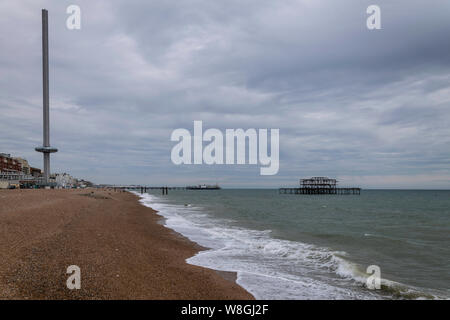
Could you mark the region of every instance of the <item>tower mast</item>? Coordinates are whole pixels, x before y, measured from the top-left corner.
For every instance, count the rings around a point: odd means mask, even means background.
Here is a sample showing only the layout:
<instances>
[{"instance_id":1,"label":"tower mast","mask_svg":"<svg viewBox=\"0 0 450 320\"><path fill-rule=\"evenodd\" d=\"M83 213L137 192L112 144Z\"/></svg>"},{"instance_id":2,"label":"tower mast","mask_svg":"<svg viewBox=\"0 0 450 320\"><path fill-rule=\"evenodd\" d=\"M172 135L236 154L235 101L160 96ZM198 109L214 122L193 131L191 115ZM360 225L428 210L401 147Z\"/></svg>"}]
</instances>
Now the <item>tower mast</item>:
<instances>
[{"instance_id":1,"label":"tower mast","mask_svg":"<svg viewBox=\"0 0 450 320\"><path fill-rule=\"evenodd\" d=\"M48 46L48 12L46 9L42 9L42 41L43 75L43 145L34 149L37 151L43 153L44 167L44 184L47 185L49 180L50 172L50 154L59 151L55 148L50 147L50 140L49 117L49 69Z\"/></svg>"}]
</instances>

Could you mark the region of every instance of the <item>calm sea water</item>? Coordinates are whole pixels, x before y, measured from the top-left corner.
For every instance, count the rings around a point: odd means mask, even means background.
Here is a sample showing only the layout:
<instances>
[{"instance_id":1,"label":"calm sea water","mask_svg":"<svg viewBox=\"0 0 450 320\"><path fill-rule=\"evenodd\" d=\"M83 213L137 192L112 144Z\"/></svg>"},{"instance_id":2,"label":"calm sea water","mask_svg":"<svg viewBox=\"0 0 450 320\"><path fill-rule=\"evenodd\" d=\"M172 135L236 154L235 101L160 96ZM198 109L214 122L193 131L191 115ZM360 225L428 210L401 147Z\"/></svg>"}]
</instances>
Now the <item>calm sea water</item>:
<instances>
[{"instance_id":1,"label":"calm sea water","mask_svg":"<svg viewBox=\"0 0 450 320\"><path fill-rule=\"evenodd\" d=\"M188 263L220 270L237 272L239 284L259 299L382 299L403 298L407 299L450 298L450 191L410 191L364 190L360 196L312 195L280 195L277 190L236 190L192 191L169 191L169 195L163 196L158 192L142 195L142 203L159 211L165 218L166 225L203 246L210 248L188 259ZM368 275L365 270L371 265L376 265L381 269L382 286L381 290L369 290L365 285Z\"/></svg>"}]
</instances>

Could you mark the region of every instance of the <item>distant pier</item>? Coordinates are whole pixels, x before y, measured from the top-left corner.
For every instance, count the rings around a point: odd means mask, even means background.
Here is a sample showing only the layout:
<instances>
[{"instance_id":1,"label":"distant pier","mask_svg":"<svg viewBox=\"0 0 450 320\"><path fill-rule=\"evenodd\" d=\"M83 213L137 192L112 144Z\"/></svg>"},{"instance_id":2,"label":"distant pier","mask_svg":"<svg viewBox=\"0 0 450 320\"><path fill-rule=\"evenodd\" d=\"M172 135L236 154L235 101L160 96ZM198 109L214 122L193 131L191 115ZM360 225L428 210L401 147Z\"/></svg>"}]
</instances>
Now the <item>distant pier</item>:
<instances>
[{"instance_id":1,"label":"distant pier","mask_svg":"<svg viewBox=\"0 0 450 320\"><path fill-rule=\"evenodd\" d=\"M141 194L145 193L149 190L161 190L163 195L167 195L169 190L220 190L221 188L217 185L206 185L190 186L184 187L174 186L170 187L168 186L154 186L130 185L97 185L101 188L107 188L115 190L113 191L124 190L132 190L140 192Z\"/></svg>"},{"instance_id":2,"label":"distant pier","mask_svg":"<svg viewBox=\"0 0 450 320\"><path fill-rule=\"evenodd\" d=\"M114 191L125 190L132 190L140 192L141 194L145 193L149 190L160 190L162 191L162 195L167 195L169 190L186 190L186 187L170 187L166 186L156 187L143 186L139 185L98 185L99 188L104 188L113 189Z\"/></svg>"},{"instance_id":3,"label":"distant pier","mask_svg":"<svg viewBox=\"0 0 450 320\"><path fill-rule=\"evenodd\" d=\"M280 194L287 194L310 195L361 195L361 188L355 187L344 187L346 188L337 187L337 180L326 177L313 177L308 179L300 179L300 187L296 188L280 188L279 191Z\"/></svg>"}]
</instances>

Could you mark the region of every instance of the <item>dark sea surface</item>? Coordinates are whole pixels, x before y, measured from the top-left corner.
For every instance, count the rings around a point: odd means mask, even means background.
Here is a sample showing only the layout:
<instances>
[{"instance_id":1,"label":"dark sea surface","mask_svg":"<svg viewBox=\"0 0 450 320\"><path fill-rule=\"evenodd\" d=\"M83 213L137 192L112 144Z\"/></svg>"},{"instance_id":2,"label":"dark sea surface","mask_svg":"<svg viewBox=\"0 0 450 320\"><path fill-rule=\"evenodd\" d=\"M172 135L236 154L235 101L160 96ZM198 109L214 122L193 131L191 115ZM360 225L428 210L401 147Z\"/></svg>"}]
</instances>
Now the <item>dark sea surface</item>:
<instances>
[{"instance_id":1,"label":"dark sea surface","mask_svg":"<svg viewBox=\"0 0 450 320\"><path fill-rule=\"evenodd\" d=\"M166 219L166 225L203 246L210 248L189 259L189 263L219 270L234 271L238 273L238 283L259 299L426 299L435 298L448 299L450 295L450 191L372 190L363 190L361 195L280 195L277 190L212 190L169 191L168 195L162 196L160 192L141 195L143 204L158 210ZM366 273L368 266L378 266L381 273L381 290L370 290L367 286L367 278L372 274Z\"/></svg>"}]
</instances>

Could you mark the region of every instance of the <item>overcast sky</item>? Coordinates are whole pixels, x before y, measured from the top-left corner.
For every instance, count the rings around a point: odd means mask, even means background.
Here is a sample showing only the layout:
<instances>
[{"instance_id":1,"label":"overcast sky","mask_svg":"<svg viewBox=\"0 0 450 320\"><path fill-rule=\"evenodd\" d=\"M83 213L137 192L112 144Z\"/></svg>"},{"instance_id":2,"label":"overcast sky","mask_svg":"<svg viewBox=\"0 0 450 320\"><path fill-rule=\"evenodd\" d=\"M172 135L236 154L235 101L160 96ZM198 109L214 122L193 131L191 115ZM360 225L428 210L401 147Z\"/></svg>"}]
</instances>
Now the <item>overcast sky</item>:
<instances>
[{"instance_id":1,"label":"overcast sky","mask_svg":"<svg viewBox=\"0 0 450 320\"><path fill-rule=\"evenodd\" d=\"M34 166L42 167L42 155L33 150L42 140L41 8L49 9L51 144L60 151L52 156L52 172L65 172L100 183L125 183L180 185L217 182L224 187L276 187L297 185L299 178L319 175L336 177L342 184L376 188L450 188L450 0L400 0L242 0L112 1L108 0L82 1L3 1L0 6L0 151L24 157ZM280 128L280 170L276 176L260 176L259 166L217 165L174 165L169 158L174 142L169 141L172 131L178 128L193 130L193 120L202 120L204 129ZM366 9L372 3L381 7L382 30L368 30ZM81 7L81 30L68 30L66 9L72 3Z\"/></svg>"}]
</instances>

